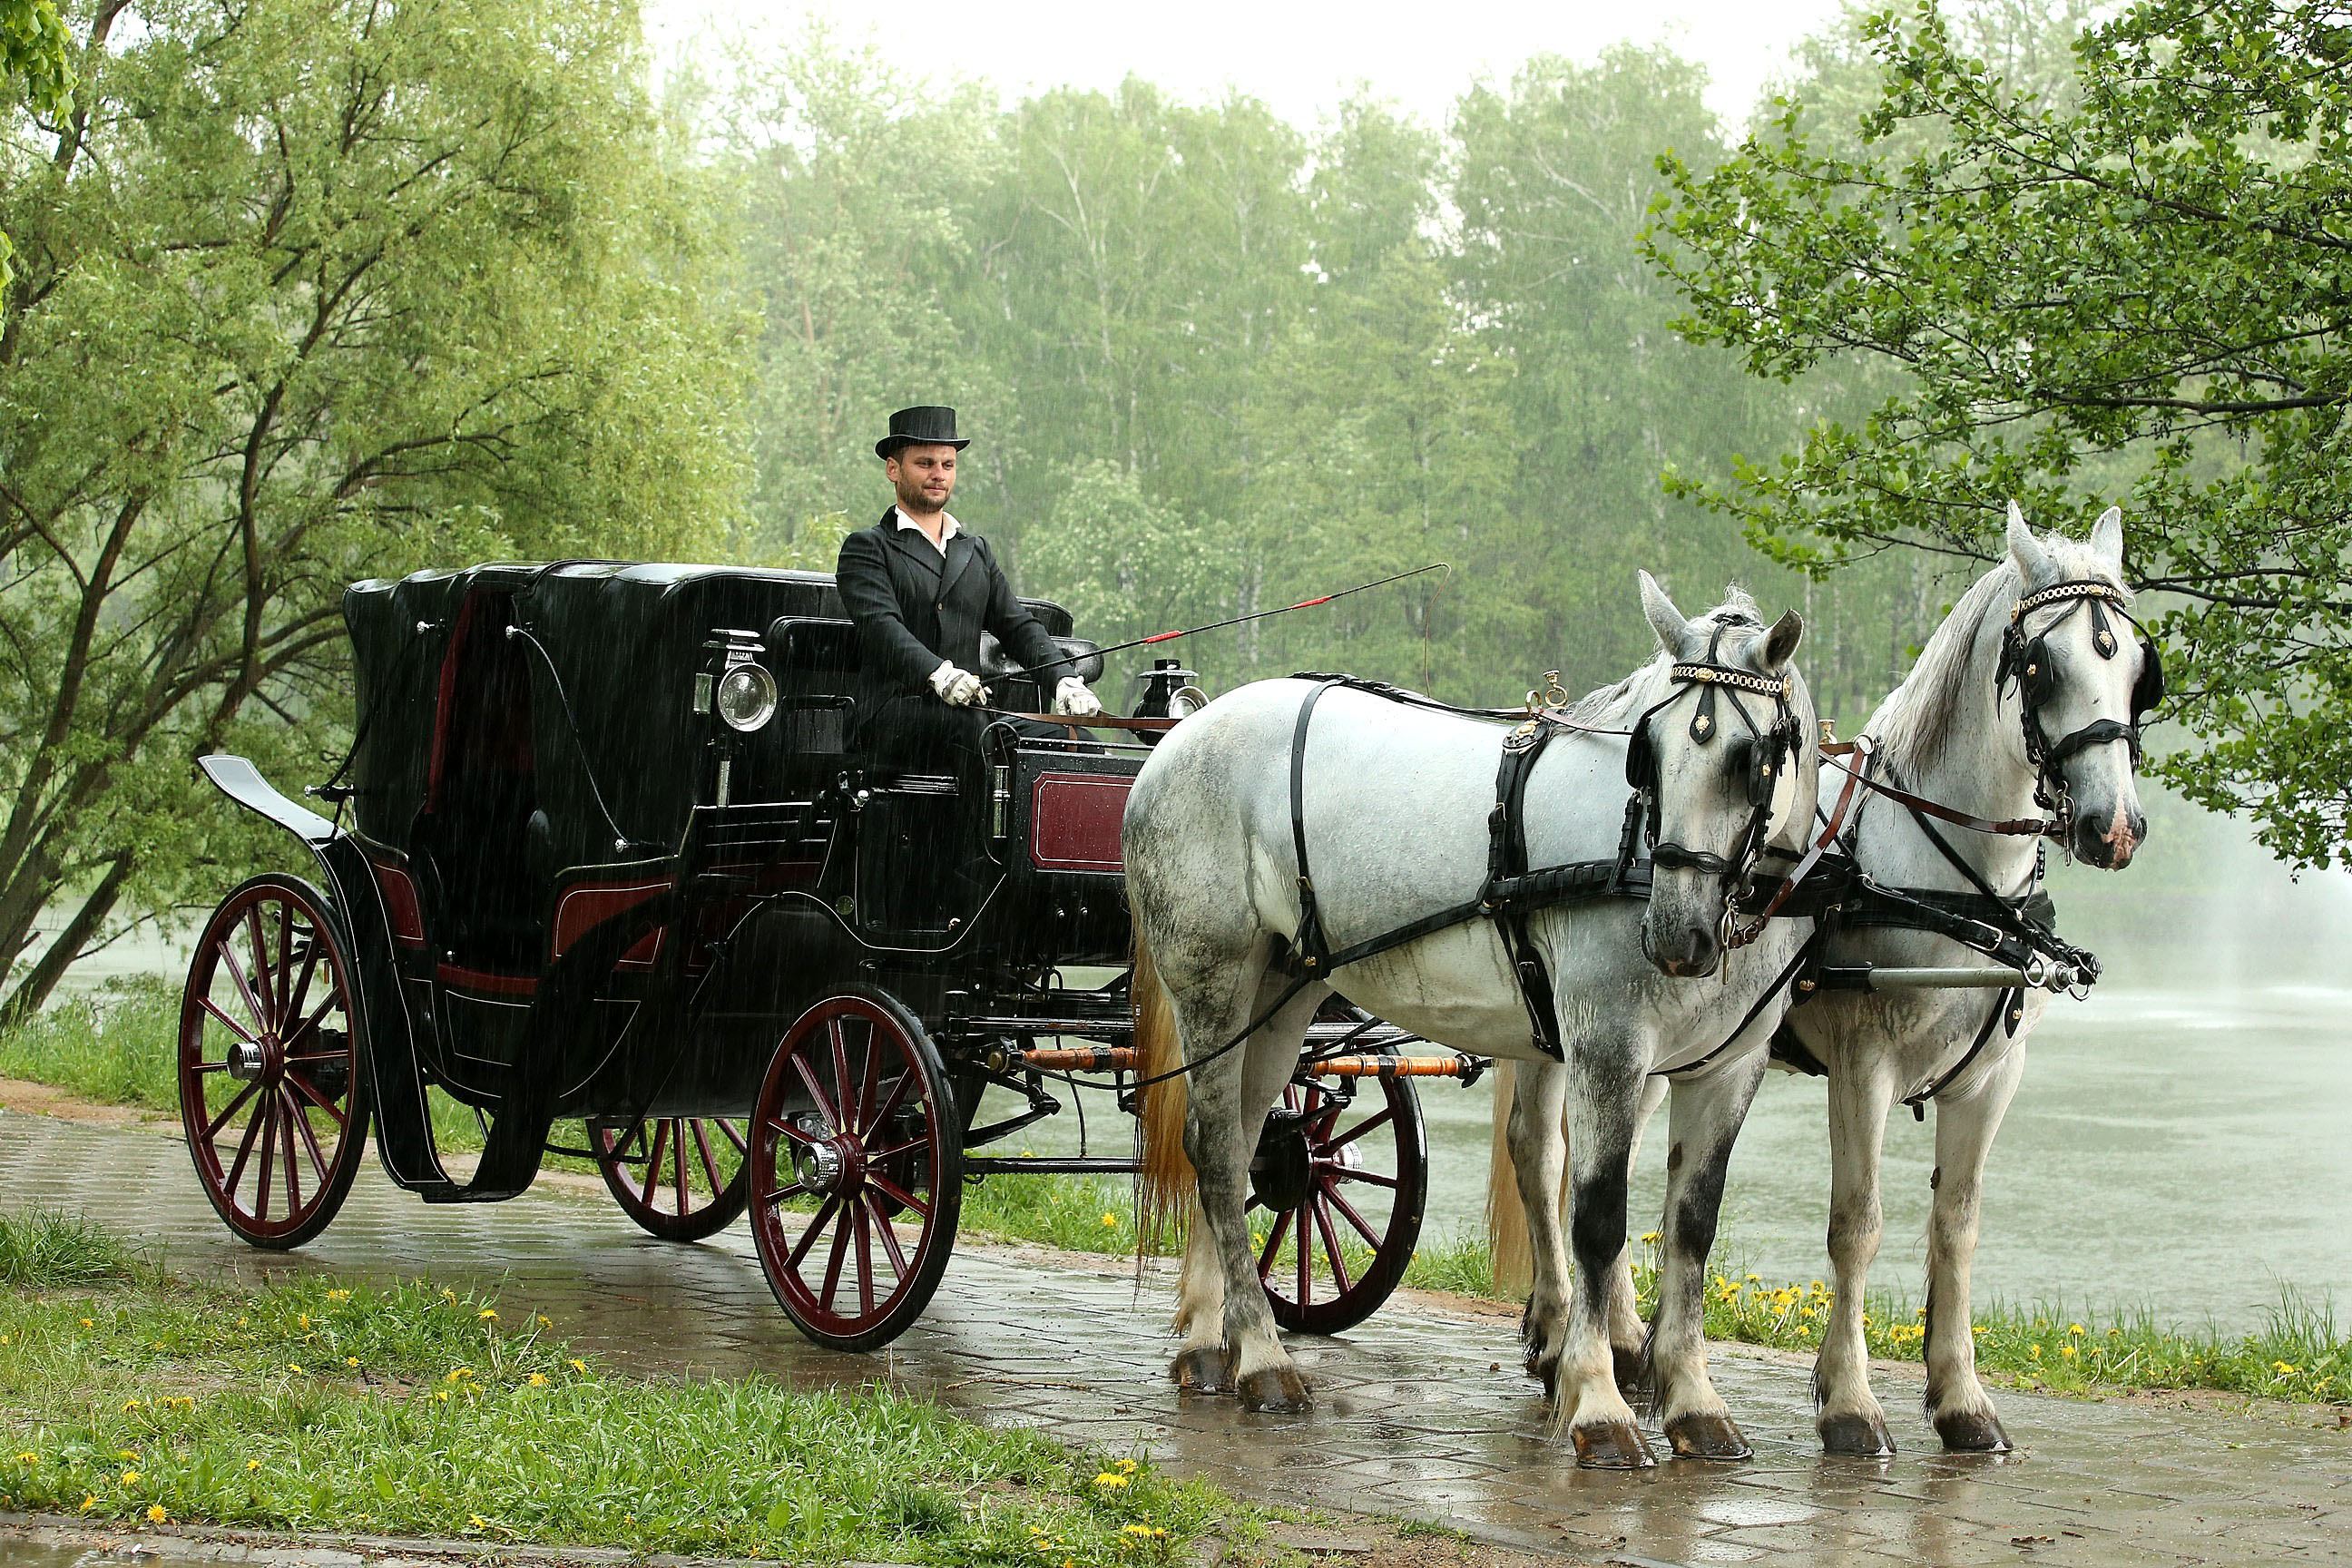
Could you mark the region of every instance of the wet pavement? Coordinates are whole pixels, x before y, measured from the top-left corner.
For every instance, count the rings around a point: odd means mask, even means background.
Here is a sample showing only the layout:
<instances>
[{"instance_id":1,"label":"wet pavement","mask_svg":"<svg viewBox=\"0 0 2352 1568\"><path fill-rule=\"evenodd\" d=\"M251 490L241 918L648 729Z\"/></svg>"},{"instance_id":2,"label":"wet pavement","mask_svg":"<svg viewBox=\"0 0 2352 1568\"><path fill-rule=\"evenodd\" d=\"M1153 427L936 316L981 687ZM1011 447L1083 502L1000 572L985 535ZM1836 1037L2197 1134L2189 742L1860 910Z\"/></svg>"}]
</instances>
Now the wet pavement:
<instances>
[{"instance_id":1,"label":"wet pavement","mask_svg":"<svg viewBox=\"0 0 2352 1568\"><path fill-rule=\"evenodd\" d=\"M302 1268L498 1284L506 1299L550 1314L574 1344L646 1374L763 1373L797 1384L851 1383L884 1375L992 1424L1030 1426L1090 1450L1137 1451L1264 1501L1434 1520L1498 1544L1637 1564L1960 1565L2031 1560L2070 1564L2352 1563L2352 1436L2267 1419L2005 1393L1996 1395L2019 1453L2002 1458L1944 1457L1916 1409L1916 1374L1880 1379L1902 1454L1889 1462L1825 1459L1816 1449L1803 1364L1772 1354L1717 1346L1714 1375L1758 1454L1739 1467L1674 1462L1635 1475L1577 1470L1517 1366L1513 1322L1400 1300L1344 1339L1290 1342L1322 1403L1307 1416L1248 1416L1231 1400L1180 1396L1164 1380L1171 1278L1013 1249L959 1251L926 1318L885 1355L844 1356L808 1346L774 1307L742 1227L695 1247L654 1242L594 1194L549 1187L506 1205L429 1208L393 1190L371 1164L337 1223L299 1255L262 1255L233 1240L212 1215L174 1138L0 1110L0 1205L79 1209L115 1231L157 1245L182 1273L251 1279Z\"/></svg>"}]
</instances>

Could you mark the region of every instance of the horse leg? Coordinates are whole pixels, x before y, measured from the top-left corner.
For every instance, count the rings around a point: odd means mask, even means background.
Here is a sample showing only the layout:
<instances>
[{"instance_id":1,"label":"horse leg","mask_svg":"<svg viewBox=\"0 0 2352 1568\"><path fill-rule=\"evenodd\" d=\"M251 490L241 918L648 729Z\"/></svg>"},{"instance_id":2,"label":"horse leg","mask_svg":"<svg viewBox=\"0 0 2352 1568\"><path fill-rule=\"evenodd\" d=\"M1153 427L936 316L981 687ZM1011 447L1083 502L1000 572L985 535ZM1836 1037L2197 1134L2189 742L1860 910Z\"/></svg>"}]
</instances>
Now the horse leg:
<instances>
[{"instance_id":1,"label":"horse leg","mask_svg":"<svg viewBox=\"0 0 2352 1568\"><path fill-rule=\"evenodd\" d=\"M1836 1289L1813 1378L1818 1427L1826 1452L1882 1458L1895 1452L1882 1408L1869 1388L1867 1346L1863 1321L1869 1268L1880 1242L1882 1223L1879 1181L1882 1145L1893 1094L1883 1066L1873 1057L1853 1064L1841 1053L1830 1060L1829 1101L1832 1185L1828 1241Z\"/></svg>"},{"instance_id":2,"label":"horse leg","mask_svg":"<svg viewBox=\"0 0 2352 1568\"><path fill-rule=\"evenodd\" d=\"M1526 1221L1531 1285L1522 1321L1523 1362L1527 1373L1542 1380L1548 1400L1555 1396L1558 1364L1565 1332L1570 1280L1560 1210L1564 1163L1569 1152L1561 1120L1568 1074L1558 1063L1528 1061L1515 1064L1515 1084L1507 1129L1511 1162Z\"/></svg>"},{"instance_id":3,"label":"horse leg","mask_svg":"<svg viewBox=\"0 0 2352 1568\"><path fill-rule=\"evenodd\" d=\"M1668 1181L1657 1306L1646 1357L1664 1431L1677 1458L1727 1460L1748 1459L1753 1454L1706 1374L1704 1333L1705 1286L1732 1147L1766 1066L1766 1054L1757 1049L1724 1065L1703 1079L1675 1085L1669 1129Z\"/></svg>"},{"instance_id":4,"label":"horse leg","mask_svg":"<svg viewBox=\"0 0 2352 1568\"><path fill-rule=\"evenodd\" d=\"M1571 1044L1568 1074L1570 1190L1570 1245L1576 1273L1554 1380L1559 1408L1575 1446L1580 1465L1595 1468L1641 1468L1654 1462L1615 1379L1610 1338L1610 1300L1625 1242L1629 1158L1649 1052L1631 1041L1587 1040Z\"/></svg>"},{"instance_id":5,"label":"horse leg","mask_svg":"<svg viewBox=\"0 0 2352 1568\"><path fill-rule=\"evenodd\" d=\"M1196 1195L1192 1199L1173 1327L1184 1341L1171 1368L1171 1376L1181 1388L1204 1394L1234 1392L1234 1368L1226 1352L1223 1324L1224 1271L1215 1251L1216 1246Z\"/></svg>"},{"instance_id":6,"label":"horse leg","mask_svg":"<svg viewBox=\"0 0 2352 1568\"><path fill-rule=\"evenodd\" d=\"M1629 1242L1621 1252L1617 1268L1612 1272L1610 1303L1610 1331L1614 1373L1621 1389L1630 1396L1643 1385L1645 1373L1646 1328L1640 1316ZM1646 1127L1668 1095L1671 1083L1665 1077L1655 1074L1644 1077L1628 1157L1629 1183Z\"/></svg>"},{"instance_id":7,"label":"horse leg","mask_svg":"<svg viewBox=\"0 0 2352 1568\"><path fill-rule=\"evenodd\" d=\"M1267 1113L1296 1066L1307 1023L1325 993L1318 986L1286 1003L1248 1045L1194 1071L1189 1089L1186 1149L1195 1171L1200 1217L1212 1237L1223 1276L1224 1347L1231 1359L1235 1386L1247 1411L1301 1412L1312 1405L1306 1384L1283 1351L1257 1271L1246 1212L1250 1184L1249 1169ZM1266 974L1257 986L1257 994L1207 1048L1221 1045L1279 994L1280 977Z\"/></svg>"},{"instance_id":8,"label":"horse leg","mask_svg":"<svg viewBox=\"0 0 2352 1568\"><path fill-rule=\"evenodd\" d=\"M1925 1409L1948 1450L1962 1452L2005 1452L2011 1445L1976 1373L1969 1276L1977 1238L1983 1164L2023 1069L2023 1040L2019 1039L1969 1097L1936 1100L1937 1165L1931 1179L1934 1195L1929 1237L1926 1359L1927 1373Z\"/></svg>"}]
</instances>

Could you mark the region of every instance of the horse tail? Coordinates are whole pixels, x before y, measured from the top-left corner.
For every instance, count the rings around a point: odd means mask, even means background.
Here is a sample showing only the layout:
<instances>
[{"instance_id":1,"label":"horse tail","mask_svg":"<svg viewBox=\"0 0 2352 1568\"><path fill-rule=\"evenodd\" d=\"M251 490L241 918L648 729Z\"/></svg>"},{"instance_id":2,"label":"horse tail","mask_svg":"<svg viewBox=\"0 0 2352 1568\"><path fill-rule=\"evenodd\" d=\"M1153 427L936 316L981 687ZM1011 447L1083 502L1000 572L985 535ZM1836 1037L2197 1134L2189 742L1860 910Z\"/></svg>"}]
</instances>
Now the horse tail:
<instances>
[{"instance_id":1,"label":"horse tail","mask_svg":"<svg viewBox=\"0 0 2352 1568\"><path fill-rule=\"evenodd\" d=\"M1514 1099L1516 1063L1507 1058L1495 1064L1494 1115L1486 1215L1493 1289L1498 1300L1525 1300L1532 1290L1532 1250L1524 1202L1521 1197L1509 1149L1508 1127Z\"/></svg>"},{"instance_id":2,"label":"horse tail","mask_svg":"<svg viewBox=\"0 0 2352 1568\"><path fill-rule=\"evenodd\" d=\"M1133 921L1133 966L1130 989L1138 1075L1144 1079L1163 1078L1140 1090L1138 1114L1139 1144L1135 1207L1139 1257L1176 1249L1183 1243L1194 1187L1194 1173L1184 1147L1187 1099L1183 1055L1171 999L1158 974L1139 917Z\"/></svg>"}]
</instances>

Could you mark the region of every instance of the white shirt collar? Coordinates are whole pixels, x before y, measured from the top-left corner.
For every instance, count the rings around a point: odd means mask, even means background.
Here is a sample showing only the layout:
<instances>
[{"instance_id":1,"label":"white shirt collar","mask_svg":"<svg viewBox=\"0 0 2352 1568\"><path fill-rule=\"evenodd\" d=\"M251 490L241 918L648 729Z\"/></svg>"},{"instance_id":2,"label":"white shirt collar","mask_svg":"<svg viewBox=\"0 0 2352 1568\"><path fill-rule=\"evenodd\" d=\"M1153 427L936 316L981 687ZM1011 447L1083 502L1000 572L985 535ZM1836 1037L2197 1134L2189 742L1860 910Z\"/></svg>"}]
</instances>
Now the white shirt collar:
<instances>
[{"instance_id":1,"label":"white shirt collar","mask_svg":"<svg viewBox=\"0 0 2352 1568\"><path fill-rule=\"evenodd\" d=\"M944 556L947 544L961 531L960 523L953 516L943 512L943 526L935 546ZM894 505L893 511L898 520L898 529L916 531L928 542L931 542L929 533Z\"/></svg>"}]
</instances>

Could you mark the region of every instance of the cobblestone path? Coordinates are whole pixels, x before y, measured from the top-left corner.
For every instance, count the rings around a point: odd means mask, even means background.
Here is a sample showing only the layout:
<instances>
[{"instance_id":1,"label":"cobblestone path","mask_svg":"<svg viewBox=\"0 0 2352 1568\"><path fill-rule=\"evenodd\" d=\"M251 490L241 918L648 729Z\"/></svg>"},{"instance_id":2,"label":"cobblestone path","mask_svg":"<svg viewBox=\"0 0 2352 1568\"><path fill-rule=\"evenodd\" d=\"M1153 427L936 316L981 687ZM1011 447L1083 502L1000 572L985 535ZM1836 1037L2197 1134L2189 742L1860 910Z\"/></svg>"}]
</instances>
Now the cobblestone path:
<instances>
[{"instance_id":1,"label":"cobblestone path","mask_svg":"<svg viewBox=\"0 0 2352 1568\"><path fill-rule=\"evenodd\" d=\"M1810 1568L2035 1562L2074 1565L2352 1563L2352 1436L2239 1416L2001 1393L1999 1403L2020 1453L2002 1458L1945 1457L1916 1409L1917 1384L1895 1373L1881 1382L1903 1453L1890 1462L1824 1459L1812 1436L1805 1368L1778 1356L1716 1346L1714 1375L1759 1455L1741 1467L1672 1462L1636 1475L1582 1471L1548 1437L1542 1404L1517 1371L1513 1323L1396 1303L1343 1340L1291 1342L1322 1404L1305 1417L1246 1416L1233 1400L1181 1397L1164 1380L1171 1281L1010 1251L969 1247L958 1254L926 1319L886 1356L837 1356L802 1342L772 1302L741 1226L709 1244L679 1247L648 1239L598 1194L547 1188L506 1205L429 1208L390 1188L371 1163L338 1222L299 1255L257 1254L232 1239L207 1207L175 1138L0 1110L0 1205L68 1207L157 1246L181 1272L245 1278L311 1268L499 1284L507 1299L549 1313L572 1342L642 1373L764 1373L803 1385L888 1377L992 1423L1029 1426L1097 1450L1138 1448L1254 1499L1436 1520L1496 1543L1636 1564L1803 1564Z\"/></svg>"}]
</instances>

